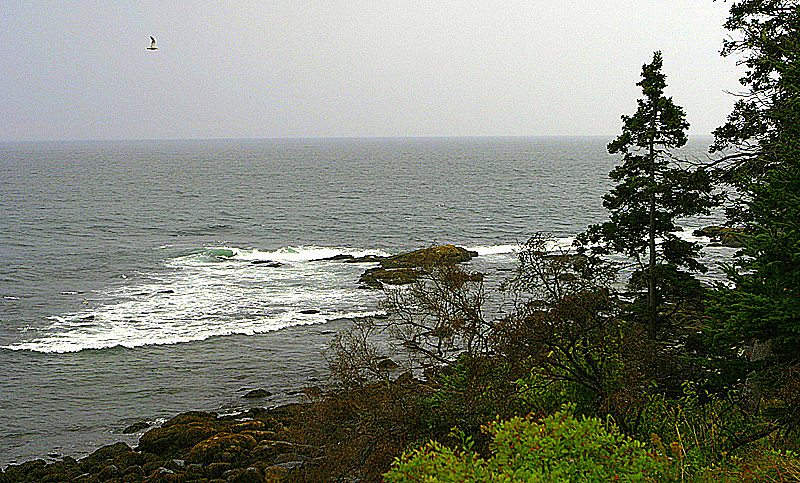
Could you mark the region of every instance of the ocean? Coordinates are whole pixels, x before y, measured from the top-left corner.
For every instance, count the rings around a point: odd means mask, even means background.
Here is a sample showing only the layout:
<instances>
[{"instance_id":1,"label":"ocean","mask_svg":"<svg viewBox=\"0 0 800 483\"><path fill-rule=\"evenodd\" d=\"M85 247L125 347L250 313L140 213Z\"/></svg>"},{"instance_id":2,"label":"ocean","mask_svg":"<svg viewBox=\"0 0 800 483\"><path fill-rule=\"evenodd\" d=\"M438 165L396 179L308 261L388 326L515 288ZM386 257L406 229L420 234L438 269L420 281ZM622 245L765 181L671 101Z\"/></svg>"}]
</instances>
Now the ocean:
<instances>
[{"instance_id":1,"label":"ocean","mask_svg":"<svg viewBox=\"0 0 800 483\"><path fill-rule=\"evenodd\" d=\"M180 412L190 410L232 412L252 406L276 405L301 399L300 390L324 380L327 368L323 353L333 336L353 319L381 313L381 291L359 289L358 278L366 266L319 260L336 255L387 255L448 242L479 252L473 267L488 272L513 266L515 247L535 232L548 232L566 244L588 225L606 219L601 197L612 185L607 175L619 159L606 153L607 137L538 137L534 138L433 138L143 141L0 143L0 392L0 467L35 458L80 457L102 445L122 441L134 445L139 435L122 435L122 429L138 420L156 424ZM685 153L703 157L711 138L692 139ZM719 222L718 215L686 220L686 237L697 227ZM243 400L245 390L264 387L274 395L266 400ZM730 249L706 249L706 257L713 266L731 255Z\"/></svg>"}]
</instances>

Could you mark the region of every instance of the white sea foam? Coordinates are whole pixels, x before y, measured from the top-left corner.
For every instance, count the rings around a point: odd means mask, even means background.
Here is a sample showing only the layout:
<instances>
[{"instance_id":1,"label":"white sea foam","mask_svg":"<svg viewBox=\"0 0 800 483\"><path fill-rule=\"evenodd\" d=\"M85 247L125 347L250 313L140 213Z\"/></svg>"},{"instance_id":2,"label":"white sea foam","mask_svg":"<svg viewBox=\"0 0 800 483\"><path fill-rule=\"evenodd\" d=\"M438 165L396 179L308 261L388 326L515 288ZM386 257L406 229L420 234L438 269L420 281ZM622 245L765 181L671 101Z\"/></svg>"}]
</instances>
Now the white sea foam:
<instances>
[{"instance_id":1,"label":"white sea foam","mask_svg":"<svg viewBox=\"0 0 800 483\"><path fill-rule=\"evenodd\" d=\"M515 255L521 251L523 247L519 242L512 244L504 244L472 247L468 249L474 251L482 257L488 257L510 255ZM574 237L557 237L547 241L545 249L551 251L570 249L575 239Z\"/></svg>"},{"instance_id":2,"label":"white sea foam","mask_svg":"<svg viewBox=\"0 0 800 483\"><path fill-rule=\"evenodd\" d=\"M171 344L202 340L215 336L238 334L250 335L302 324L321 324L334 319L374 315L381 292L359 290L356 283L364 265L312 261L345 253L356 256L383 253L377 250L358 250L318 247L288 247L271 252L233 247L212 247L187 253L165 261L168 272L148 276L98 295L100 305L86 310L52 317L50 325L41 329L34 337L4 347L8 349L47 352L69 352L118 346L131 347L155 344ZM255 260L273 260L283 264L277 267L252 264Z\"/></svg>"},{"instance_id":3,"label":"white sea foam","mask_svg":"<svg viewBox=\"0 0 800 483\"><path fill-rule=\"evenodd\" d=\"M469 248L469 250L477 252L481 256L504 255L517 253L521 249L520 245L514 244L507 244L503 245L483 246L478 246Z\"/></svg>"},{"instance_id":4,"label":"white sea foam","mask_svg":"<svg viewBox=\"0 0 800 483\"><path fill-rule=\"evenodd\" d=\"M274 251L222 246L191 250L164 261L165 270L119 281L120 285L101 293L92 293L92 305L81 311L51 317L49 325L25 333L30 336L3 348L47 352L69 352L118 346L131 347L155 344L172 344L234 334L256 334L302 324L321 324L337 318L373 315L382 297L382 292L357 289L357 281L365 265L317 261L338 255L389 255L384 251L312 246L285 247ZM486 263L513 263L521 246L513 243L471 247ZM572 243L572 236L553 239L547 250L568 249ZM279 262L278 266L251 263L264 260ZM691 230L686 230L678 235L691 240Z\"/></svg>"}]
</instances>

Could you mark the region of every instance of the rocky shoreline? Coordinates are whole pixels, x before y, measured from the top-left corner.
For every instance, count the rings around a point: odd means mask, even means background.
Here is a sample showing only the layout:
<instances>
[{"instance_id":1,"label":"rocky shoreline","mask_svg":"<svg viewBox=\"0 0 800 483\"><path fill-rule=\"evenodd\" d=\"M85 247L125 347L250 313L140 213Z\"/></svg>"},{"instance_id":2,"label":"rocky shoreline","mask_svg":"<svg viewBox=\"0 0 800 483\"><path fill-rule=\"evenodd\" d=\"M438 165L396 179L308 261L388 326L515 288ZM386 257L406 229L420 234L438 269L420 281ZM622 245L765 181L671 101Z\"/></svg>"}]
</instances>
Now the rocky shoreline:
<instances>
[{"instance_id":1,"label":"rocky shoreline","mask_svg":"<svg viewBox=\"0 0 800 483\"><path fill-rule=\"evenodd\" d=\"M316 462L322 455L321 449L290 441L289 426L303 408L303 404L291 404L273 409L252 409L236 415L220 416L212 412L191 411L179 414L159 427L148 430L140 437L138 446L133 448L122 442L102 447L80 461L66 456L60 461L48 464L45 460L40 459L0 469L0 483L35 482L93 482L128 483L138 482L159 483L218 483L223 482L242 483L284 480L291 471Z\"/></svg>"}]
</instances>

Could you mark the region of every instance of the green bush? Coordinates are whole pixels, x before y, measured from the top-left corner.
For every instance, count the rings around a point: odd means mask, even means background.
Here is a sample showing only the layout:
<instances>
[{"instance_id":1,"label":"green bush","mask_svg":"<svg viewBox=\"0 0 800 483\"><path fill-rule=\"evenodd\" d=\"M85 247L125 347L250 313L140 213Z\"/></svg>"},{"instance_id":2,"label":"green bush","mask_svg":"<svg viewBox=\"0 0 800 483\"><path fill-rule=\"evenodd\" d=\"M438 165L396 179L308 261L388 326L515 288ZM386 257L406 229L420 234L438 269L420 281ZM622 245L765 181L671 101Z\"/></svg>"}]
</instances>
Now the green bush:
<instances>
[{"instance_id":1,"label":"green bush","mask_svg":"<svg viewBox=\"0 0 800 483\"><path fill-rule=\"evenodd\" d=\"M540 420L516 417L506 421L496 421L483 428L493 439L490 446L492 454L488 460L482 459L468 449L456 450L431 442L421 448L408 452L397 458L384 478L389 483L424 482L433 483L462 482L527 482L531 483L604 482L612 481L631 482L663 481L663 463L647 453L644 444L621 434L613 423L603 423L600 419L583 417L577 418L572 414L574 406L565 406L562 410Z\"/></svg>"}]
</instances>

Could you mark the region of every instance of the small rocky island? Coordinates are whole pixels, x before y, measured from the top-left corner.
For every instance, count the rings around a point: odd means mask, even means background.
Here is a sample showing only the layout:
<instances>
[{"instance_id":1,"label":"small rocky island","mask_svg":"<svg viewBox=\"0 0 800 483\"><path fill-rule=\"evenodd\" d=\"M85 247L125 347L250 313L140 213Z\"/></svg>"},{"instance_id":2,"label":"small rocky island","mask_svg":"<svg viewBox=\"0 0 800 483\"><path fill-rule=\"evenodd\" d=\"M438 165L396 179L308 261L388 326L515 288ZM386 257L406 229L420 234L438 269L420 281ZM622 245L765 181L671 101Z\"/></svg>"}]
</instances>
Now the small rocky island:
<instances>
[{"instance_id":1,"label":"small rocky island","mask_svg":"<svg viewBox=\"0 0 800 483\"><path fill-rule=\"evenodd\" d=\"M467 262L478 256L477 252L452 245L442 245L422 249L387 257L374 256L356 257L349 255L341 255L325 259L325 261L340 261L346 263L379 263L377 267L367 269L361 276L359 280L362 288L381 289L385 284L392 285L402 285L412 283L420 277L426 267Z\"/></svg>"}]
</instances>

